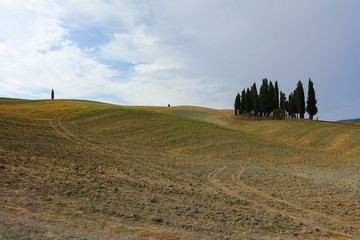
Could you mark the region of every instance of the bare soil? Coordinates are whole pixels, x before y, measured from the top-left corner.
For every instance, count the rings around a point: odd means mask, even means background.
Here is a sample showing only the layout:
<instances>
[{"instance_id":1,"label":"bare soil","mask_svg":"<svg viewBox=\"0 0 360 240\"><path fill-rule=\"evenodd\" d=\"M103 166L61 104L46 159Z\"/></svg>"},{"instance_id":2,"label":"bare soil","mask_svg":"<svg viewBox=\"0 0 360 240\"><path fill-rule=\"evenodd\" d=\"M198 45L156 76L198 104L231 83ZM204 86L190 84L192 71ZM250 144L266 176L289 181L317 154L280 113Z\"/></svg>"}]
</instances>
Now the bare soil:
<instances>
[{"instance_id":1,"label":"bare soil","mask_svg":"<svg viewBox=\"0 0 360 240\"><path fill-rule=\"evenodd\" d=\"M0 239L360 239L360 180L359 155L344 155L340 152L320 150L316 147L294 146L262 136L235 128L241 121L230 122L230 128L206 115L207 122L189 119L181 116L91 103L67 102L31 103L0 105L0 173ZM52 110L55 105L58 111Z\"/></svg>"}]
</instances>

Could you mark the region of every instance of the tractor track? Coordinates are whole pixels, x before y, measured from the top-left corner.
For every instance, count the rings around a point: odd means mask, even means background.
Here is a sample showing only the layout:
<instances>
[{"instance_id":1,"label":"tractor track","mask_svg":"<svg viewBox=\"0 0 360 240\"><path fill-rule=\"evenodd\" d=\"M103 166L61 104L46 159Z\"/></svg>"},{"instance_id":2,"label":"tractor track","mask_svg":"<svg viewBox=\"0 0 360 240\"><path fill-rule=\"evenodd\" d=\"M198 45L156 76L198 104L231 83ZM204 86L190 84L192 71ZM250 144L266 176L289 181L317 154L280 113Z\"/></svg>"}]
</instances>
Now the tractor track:
<instances>
[{"instance_id":1,"label":"tractor track","mask_svg":"<svg viewBox=\"0 0 360 240\"><path fill-rule=\"evenodd\" d=\"M322 237L334 237L338 239L353 239L353 236L345 233L335 231L329 228L335 227L340 225L349 227L354 226L346 220L331 216L311 210L303 208L297 205L281 199L272 196L246 184L241 180L241 176L246 172L246 168L244 167L234 173L230 177L232 186L223 182L218 179L218 175L226 169L226 165L225 165L215 171L210 172L208 175L208 181L217 188L227 195L240 200L246 200L256 207L261 208L270 213L275 214L279 213L284 216L288 216L297 221L302 223L311 230L321 231Z\"/></svg>"}]
</instances>

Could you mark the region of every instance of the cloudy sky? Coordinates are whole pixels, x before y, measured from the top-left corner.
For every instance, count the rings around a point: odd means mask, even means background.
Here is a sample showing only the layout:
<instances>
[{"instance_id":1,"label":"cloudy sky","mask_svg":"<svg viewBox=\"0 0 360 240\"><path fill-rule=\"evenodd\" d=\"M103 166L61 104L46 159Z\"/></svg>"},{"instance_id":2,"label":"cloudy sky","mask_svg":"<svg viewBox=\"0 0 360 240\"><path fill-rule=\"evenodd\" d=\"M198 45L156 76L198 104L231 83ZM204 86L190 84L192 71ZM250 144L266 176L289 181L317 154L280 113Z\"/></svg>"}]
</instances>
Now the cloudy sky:
<instances>
[{"instance_id":1,"label":"cloudy sky","mask_svg":"<svg viewBox=\"0 0 360 240\"><path fill-rule=\"evenodd\" d=\"M96 100L124 105L193 105L216 108L232 108L236 94L256 82L259 87L263 78L279 82L279 88L287 94L294 90L298 81L302 80L307 94L308 79L312 78L318 99L319 119L332 120L360 117L360 1L356 0L201 0L128 0L0 0L0 96L33 99L49 98L51 89L55 90L55 98Z\"/></svg>"}]
</instances>

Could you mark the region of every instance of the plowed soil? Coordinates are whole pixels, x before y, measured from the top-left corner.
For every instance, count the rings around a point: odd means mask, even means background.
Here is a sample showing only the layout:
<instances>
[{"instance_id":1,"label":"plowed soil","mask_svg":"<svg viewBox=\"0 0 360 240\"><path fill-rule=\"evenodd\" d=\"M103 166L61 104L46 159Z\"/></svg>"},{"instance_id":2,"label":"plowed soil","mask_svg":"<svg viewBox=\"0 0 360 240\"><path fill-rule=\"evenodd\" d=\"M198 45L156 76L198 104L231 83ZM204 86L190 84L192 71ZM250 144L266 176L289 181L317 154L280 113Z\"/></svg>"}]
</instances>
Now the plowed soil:
<instances>
[{"instance_id":1,"label":"plowed soil","mask_svg":"<svg viewBox=\"0 0 360 240\"><path fill-rule=\"evenodd\" d=\"M84 101L31 101L8 99L0 99L0 239L360 239L360 126L353 124L340 124L301 120L263 120L257 121L231 116L231 112L189 107L169 108L131 108Z\"/></svg>"}]
</instances>

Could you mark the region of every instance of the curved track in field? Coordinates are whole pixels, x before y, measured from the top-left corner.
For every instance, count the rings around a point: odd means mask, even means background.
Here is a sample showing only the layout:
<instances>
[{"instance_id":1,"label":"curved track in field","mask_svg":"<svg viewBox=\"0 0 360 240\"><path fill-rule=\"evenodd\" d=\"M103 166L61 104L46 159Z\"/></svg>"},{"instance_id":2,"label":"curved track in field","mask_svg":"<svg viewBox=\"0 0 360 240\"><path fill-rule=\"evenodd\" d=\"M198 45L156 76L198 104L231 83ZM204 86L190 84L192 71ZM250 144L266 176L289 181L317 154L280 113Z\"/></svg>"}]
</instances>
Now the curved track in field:
<instances>
[{"instance_id":1,"label":"curved track in field","mask_svg":"<svg viewBox=\"0 0 360 240\"><path fill-rule=\"evenodd\" d=\"M240 200L245 200L257 207L261 208L270 213L275 214L279 213L284 216L288 216L304 225L308 231L317 232L323 237L341 239L353 239L352 235L339 232L333 229L339 226L346 227L350 231L355 224L359 227L359 223L333 216L307 209L285 200L274 197L269 194L248 185L241 180L241 176L246 172L246 168L244 167L230 175L231 183L222 182L218 177L226 168L226 164L220 168L208 174L208 181L225 194Z\"/></svg>"}]
</instances>

